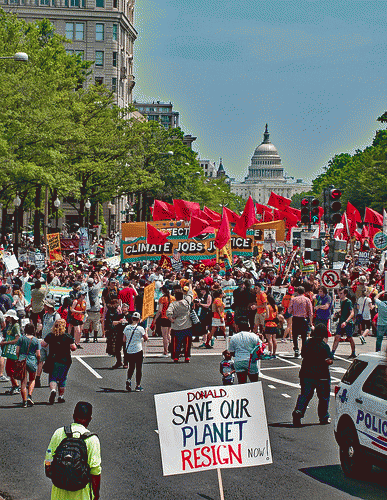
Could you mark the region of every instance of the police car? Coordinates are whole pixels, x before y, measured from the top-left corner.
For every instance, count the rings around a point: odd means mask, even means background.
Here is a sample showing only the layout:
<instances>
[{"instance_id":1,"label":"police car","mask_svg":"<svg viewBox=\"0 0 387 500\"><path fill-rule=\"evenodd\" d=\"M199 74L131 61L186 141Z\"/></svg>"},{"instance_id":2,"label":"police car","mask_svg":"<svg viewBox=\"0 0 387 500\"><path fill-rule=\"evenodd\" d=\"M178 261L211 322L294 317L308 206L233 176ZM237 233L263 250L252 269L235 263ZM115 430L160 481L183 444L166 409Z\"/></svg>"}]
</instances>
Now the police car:
<instances>
[{"instance_id":1,"label":"police car","mask_svg":"<svg viewBox=\"0 0 387 500\"><path fill-rule=\"evenodd\" d=\"M349 477L358 477L375 465L387 470L387 358L385 354L377 353L360 354L353 362L343 377L341 383L335 387L336 410L335 427L335 437L339 446L341 466L345 475Z\"/></svg>"}]
</instances>

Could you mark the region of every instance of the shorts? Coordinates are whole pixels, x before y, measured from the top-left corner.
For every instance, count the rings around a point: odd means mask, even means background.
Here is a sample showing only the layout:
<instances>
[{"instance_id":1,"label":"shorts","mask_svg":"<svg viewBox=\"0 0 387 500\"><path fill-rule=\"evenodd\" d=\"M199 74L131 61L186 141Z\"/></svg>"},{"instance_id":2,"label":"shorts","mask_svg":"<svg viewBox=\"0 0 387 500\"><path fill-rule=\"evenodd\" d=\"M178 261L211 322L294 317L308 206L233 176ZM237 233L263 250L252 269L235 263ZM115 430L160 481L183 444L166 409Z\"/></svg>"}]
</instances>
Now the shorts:
<instances>
[{"instance_id":1,"label":"shorts","mask_svg":"<svg viewBox=\"0 0 387 500\"><path fill-rule=\"evenodd\" d=\"M371 320L365 320L363 319L361 323L361 326L362 330L371 329Z\"/></svg>"},{"instance_id":2,"label":"shorts","mask_svg":"<svg viewBox=\"0 0 387 500\"><path fill-rule=\"evenodd\" d=\"M87 311L87 314L86 319L82 327L86 330L90 329L91 325L93 327L94 331L97 331L101 323L101 316L99 311Z\"/></svg>"},{"instance_id":3,"label":"shorts","mask_svg":"<svg viewBox=\"0 0 387 500\"><path fill-rule=\"evenodd\" d=\"M267 335L277 335L279 332L278 327L266 327L264 331L264 334Z\"/></svg>"},{"instance_id":4,"label":"shorts","mask_svg":"<svg viewBox=\"0 0 387 500\"><path fill-rule=\"evenodd\" d=\"M265 325L266 314L265 312L263 313L256 313L254 319L254 323L255 325L259 325L264 327Z\"/></svg>"},{"instance_id":5,"label":"shorts","mask_svg":"<svg viewBox=\"0 0 387 500\"><path fill-rule=\"evenodd\" d=\"M52 372L49 375L49 383L53 382L57 382L58 387L65 387L66 385L67 377L70 366L55 362L54 365Z\"/></svg>"},{"instance_id":6,"label":"shorts","mask_svg":"<svg viewBox=\"0 0 387 500\"><path fill-rule=\"evenodd\" d=\"M255 374L259 373L258 363L257 361L253 362L251 362L251 365L249 360L242 360L238 361L234 361L234 363L235 369L237 373L243 372L247 372L251 374ZM250 365L250 370L249 367L249 363Z\"/></svg>"},{"instance_id":7,"label":"shorts","mask_svg":"<svg viewBox=\"0 0 387 500\"><path fill-rule=\"evenodd\" d=\"M15 360L7 358L6 362L5 367L6 372L9 377L13 378L15 369Z\"/></svg>"},{"instance_id":8,"label":"shorts","mask_svg":"<svg viewBox=\"0 0 387 500\"><path fill-rule=\"evenodd\" d=\"M212 327L225 327L225 322L224 318L212 318Z\"/></svg>"},{"instance_id":9,"label":"shorts","mask_svg":"<svg viewBox=\"0 0 387 500\"><path fill-rule=\"evenodd\" d=\"M161 318L160 321L160 325L161 327L165 327L167 328L171 327L171 321L167 318Z\"/></svg>"},{"instance_id":10,"label":"shorts","mask_svg":"<svg viewBox=\"0 0 387 500\"><path fill-rule=\"evenodd\" d=\"M346 335L349 338L353 336L354 327L355 326L351 323L346 324L345 328L341 328L341 323L338 323L336 331L336 335L342 336Z\"/></svg>"},{"instance_id":11,"label":"shorts","mask_svg":"<svg viewBox=\"0 0 387 500\"><path fill-rule=\"evenodd\" d=\"M79 326L83 325L83 320L78 320L74 318L71 318L69 324L73 326Z\"/></svg>"}]
</instances>

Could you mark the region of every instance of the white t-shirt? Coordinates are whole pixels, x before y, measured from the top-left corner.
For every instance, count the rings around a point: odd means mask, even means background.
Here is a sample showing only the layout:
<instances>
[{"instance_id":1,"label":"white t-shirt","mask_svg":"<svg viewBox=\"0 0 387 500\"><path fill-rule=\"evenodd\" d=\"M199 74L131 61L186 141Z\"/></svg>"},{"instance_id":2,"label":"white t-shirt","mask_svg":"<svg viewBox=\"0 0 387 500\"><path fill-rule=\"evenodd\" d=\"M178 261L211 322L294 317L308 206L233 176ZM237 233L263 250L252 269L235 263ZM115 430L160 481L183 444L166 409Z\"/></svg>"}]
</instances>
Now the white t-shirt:
<instances>
[{"instance_id":1,"label":"white t-shirt","mask_svg":"<svg viewBox=\"0 0 387 500\"><path fill-rule=\"evenodd\" d=\"M231 278L232 279L227 280L225 279L221 281L221 288L227 288L229 286L234 286L236 285L235 280Z\"/></svg>"},{"instance_id":2,"label":"white t-shirt","mask_svg":"<svg viewBox=\"0 0 387 500\"><path fill-rule=\"evenodd\" d=\"M371 316L369 306L372 302L370 298L368 297L360 297L357 302L358 308L358 314L362 314L364 320L371 320ZM364 306L364 311L363 309Z\"/></svg>"},{"instance_id":3,"label":"white t-shirt","mask_svg":"<svg viewBox=\"0 0 387 500\"><path fill-rule=\"evenodd\" d=\"M230 340L229 351L235 353L234 361L245 361L250 359L251 352L257 345L262 343L258 335L252 332L248 332L244 331L233 335Z\"/></svg>"},{"instance_id":4,"label":"white t-shirt","mask_svg":"<svg viewBox=\"0 0 387 500\"><path fill-rule=\"evenodd\" d=\"M126 338L125 349L128 354L134 354L139 352L143 350L143 337L145 334L144 328L137 324L137 325L132 324L125 327L124 332L123 332ZM133 338L132 336L133 333Z\"/></svg>"}]
</instances>

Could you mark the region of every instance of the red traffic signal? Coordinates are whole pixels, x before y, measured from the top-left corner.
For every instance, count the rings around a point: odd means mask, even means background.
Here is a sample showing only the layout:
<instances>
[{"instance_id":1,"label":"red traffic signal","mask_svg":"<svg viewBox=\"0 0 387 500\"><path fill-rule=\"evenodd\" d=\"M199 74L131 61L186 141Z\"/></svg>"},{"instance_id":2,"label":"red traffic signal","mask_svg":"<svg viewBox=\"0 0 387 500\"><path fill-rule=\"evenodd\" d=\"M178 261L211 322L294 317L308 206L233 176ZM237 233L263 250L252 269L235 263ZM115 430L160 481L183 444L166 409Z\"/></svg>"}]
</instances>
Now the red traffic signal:
<instances>
[{"instance_id":1,"label":"red traffic signal","mask_svg":"<svg viewBox=\"0 0 387 500\"><path fill-rule=\"evenodd\" d=\"M307 198L303 198L301 201L301 205L304 207L308 207L309 205L309 201L311 201Z\"/></svg>"},{"instance_id":2,"label":"red traffic signal","mask_svg":"<svg viewBox=\"0 0 387 500\"><path fill-rule=\"evenodd\" d=\"M311 203L313 207L318 207L320 203L319 199L315 198L313 199L312 199Z\"/></svg>"},{"instance_id":3,"label":"red traffic signal","mask_svg":"<svg viewBox=\"0 0 387 500\"><path fill-rule=\"evenodd\" d=\"M330 197L334 200L338 200L341 196L342 194L341 190L337 189L331 189L330 193Z\"/></svg>"}]
</instances>

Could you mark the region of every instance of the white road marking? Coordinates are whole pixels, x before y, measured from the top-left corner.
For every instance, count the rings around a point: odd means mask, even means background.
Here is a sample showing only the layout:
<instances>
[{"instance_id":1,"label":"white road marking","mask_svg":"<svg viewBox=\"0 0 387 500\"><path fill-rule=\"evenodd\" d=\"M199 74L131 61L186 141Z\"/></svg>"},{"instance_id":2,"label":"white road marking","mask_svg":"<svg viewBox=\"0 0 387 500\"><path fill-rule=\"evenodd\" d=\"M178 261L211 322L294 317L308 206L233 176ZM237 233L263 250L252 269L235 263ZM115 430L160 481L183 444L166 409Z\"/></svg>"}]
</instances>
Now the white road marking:
<instances>
[{"instance_id":1,"label":"white road marking","mask_svg":"<svg viewBox=\"0 0 387 500\"><path fill-rule=\"evenodd\" d=\"M272 370L283 370L287 369L300 368L300 365L295 365L297 366L289 366L273 367L269 367L261 368L261 371Z\"/></svg>"},{"instance_id":2,"label":"white road marking","mask_svg":"<svg viewBox=\"0 0 387 500\"><path fill-rule=\"evenodd\" d=\"M295 388L300 389L300 384L297 384L279 379L265 375L265 374L260 373L259 376L262 379L281 384L291 387ZM334 392L330 392L330 395L334 397L335 396Z\"/></svg>"},{"instance_id":3,"label":"white road marking","mask_svg":"<svg viewBox=\"0 0 387 500\"><path fill-rule=\"evenodd\" d=\"M159 432L157 428L155 431L156 434L159 434Z\"/></svg>"},{"instance_id":4,"label":"white road marking","mask_svg":"<svg viewBox=\"0 0 387 500\"><path fill-rule=\"evenodd\" d=\"M341 373L345 373L347 370L345 368L339 367L331 366L330 370L334 372Z\"/></svg>"},{"instance_id":5,"label":"white road marking","mask_svg":"<svg viewBox=\"0 0 387 500\"><path fill-rule=\"evenodd\" d=\"M335 354L334 356L335 358L336 359L348 362L348 363L352 363L353 359L347 359L339 356Z\"/></svg>"},{"instance_id":6,"label":"white road marking","mask_svg":"<svg viewBox=\"0 0 387 500\"><path fill-rule=\"evenodd\" d=\"M286 398L291 398L291 396L285 393L282 393L281 395Z\"/></svg>"},{"instance_id":7,"label":"white road marking","mask_svg":"<svg viewBox=\"0 0 387 500\"><path fill-rule=\"evenodd\" d=\"M75 357L93 374L96 378L101 379L102 379L102 376L99 374L88 364L79 356Z\"/></svg>"},{"instance_id":8,"label":"white road marking","mask_svg":"<svg viewBox=\"0 0 387 500\"><path fill-rule=\"evenodd\" d=\"M276 386L269 384L268 387L272 389L276 389Z\"/></svg>"}]
</instances>

